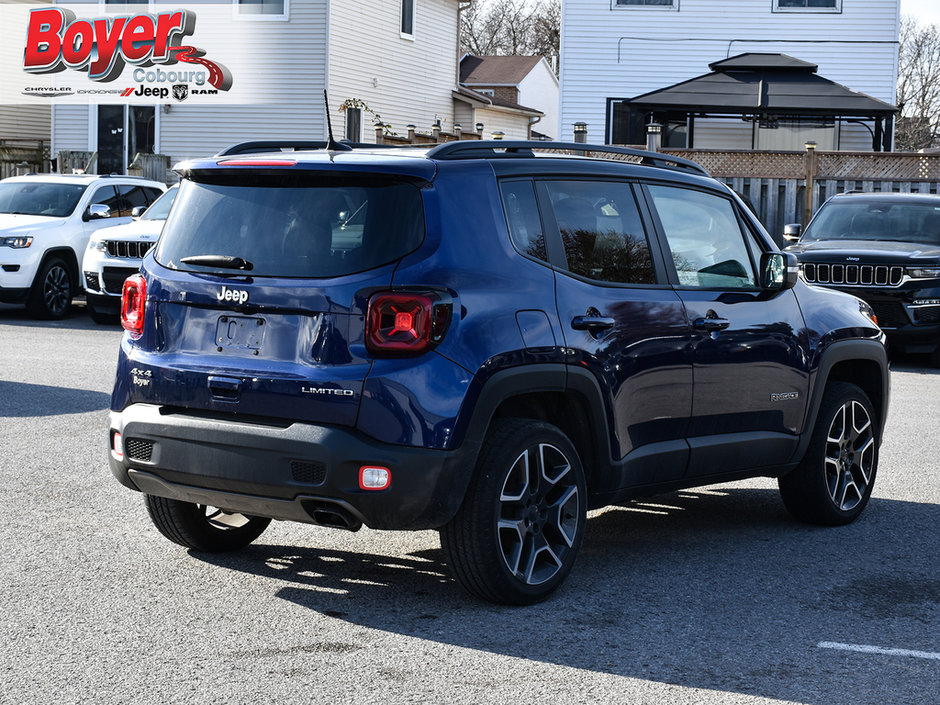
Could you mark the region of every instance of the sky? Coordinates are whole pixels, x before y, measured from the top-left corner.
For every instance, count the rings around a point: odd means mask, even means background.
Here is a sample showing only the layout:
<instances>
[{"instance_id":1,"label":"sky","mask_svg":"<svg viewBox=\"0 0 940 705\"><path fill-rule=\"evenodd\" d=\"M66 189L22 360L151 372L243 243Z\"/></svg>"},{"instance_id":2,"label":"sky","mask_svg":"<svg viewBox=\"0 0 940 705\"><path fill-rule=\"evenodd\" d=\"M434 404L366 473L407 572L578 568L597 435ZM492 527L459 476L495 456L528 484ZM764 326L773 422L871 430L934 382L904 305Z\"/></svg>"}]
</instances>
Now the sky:
<instances>
[{"instance_id":1,"label":"sky","mask_svg":"<svg viewBox=\"0 0 940 705\"><path fill-rule=\"evenodd\" d=\"M940 25L940 0L901 0L900 9L902 15L910 15L915 16L920 24L935 24Z\"/></svg>"}]
</instances>

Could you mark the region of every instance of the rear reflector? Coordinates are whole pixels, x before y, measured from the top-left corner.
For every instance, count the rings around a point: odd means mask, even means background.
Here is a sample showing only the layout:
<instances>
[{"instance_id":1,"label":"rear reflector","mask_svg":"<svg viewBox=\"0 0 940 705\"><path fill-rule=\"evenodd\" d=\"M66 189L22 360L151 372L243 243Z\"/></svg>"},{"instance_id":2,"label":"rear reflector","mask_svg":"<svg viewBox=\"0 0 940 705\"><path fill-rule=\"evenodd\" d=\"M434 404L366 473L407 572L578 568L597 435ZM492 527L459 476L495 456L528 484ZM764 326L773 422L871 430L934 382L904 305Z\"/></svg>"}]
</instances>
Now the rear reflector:
<instances>
[{"instance_id":1,"label":"rear reflector","mask_svg":"<svg viewBox=\"0 0 940 705\"><path fill-rule=\"evenodd\" d=\"M380 466L362 466L359 471L359 487L363 490L383 490L388 488L391 483L391 474L388 468Z\"/></svg>"},{"instance_id":2,"label":"rear reflector","mask_svg":"<svg viewBox=\"0 0 940 705\"><path fill-rule=\"evenodd\" d=\"M121 313L120 317L123 328L129 332L132 338L139 338L143 332L146 296L146 281L139 273L127 278L124 283L122 292Z\"/></svg>"},{"instance_id":3,"label":"rear reflector","mask_svg":"<svg viewBox=\"0 0 940 705\"><path fill-rule=\"evenodd\" d=\"M123 459L124 454L123 449L122 436L120 432L114 432L112 435L112 450L115 456L119 459Z\"/></svg>"}]
</instances>

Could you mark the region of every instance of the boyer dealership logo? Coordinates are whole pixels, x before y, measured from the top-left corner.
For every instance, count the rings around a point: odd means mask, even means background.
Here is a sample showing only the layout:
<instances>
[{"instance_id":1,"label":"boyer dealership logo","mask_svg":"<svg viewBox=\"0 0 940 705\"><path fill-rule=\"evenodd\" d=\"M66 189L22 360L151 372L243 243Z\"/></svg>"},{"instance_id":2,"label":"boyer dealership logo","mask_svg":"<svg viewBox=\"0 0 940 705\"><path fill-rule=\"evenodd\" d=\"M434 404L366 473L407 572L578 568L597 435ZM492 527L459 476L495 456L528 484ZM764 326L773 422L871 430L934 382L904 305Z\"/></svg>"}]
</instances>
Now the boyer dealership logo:
<instances>
[{"instance_id":1,"label":"boyer dealership logo","mask_svg":"<svg viewBox=\"0 0 940 705\"><path fill-rule=\"evenodd\" d=\"M197 47L183 44L183 38L194 34L197 14L188 10L177 10L165 13L88 19L77 19L74 13L64 8L41 8L30 10L23 67L26 72L33 74L57 73L69 69L86 72L90 80L103 83L115 81L122 76L127 64L136 66L132 73L133 80L139 83L161 83L174 87L191 83L201 86L208 83L211 87L197 92L206 93L229 90L232 85L232 74L223 64L205 59L205 51ZM149 69L155 65L175 66L180 63L190 65L176 70ZM170 93L170 88L143 94L164 97Z\"/></svg>"}]
</instances>

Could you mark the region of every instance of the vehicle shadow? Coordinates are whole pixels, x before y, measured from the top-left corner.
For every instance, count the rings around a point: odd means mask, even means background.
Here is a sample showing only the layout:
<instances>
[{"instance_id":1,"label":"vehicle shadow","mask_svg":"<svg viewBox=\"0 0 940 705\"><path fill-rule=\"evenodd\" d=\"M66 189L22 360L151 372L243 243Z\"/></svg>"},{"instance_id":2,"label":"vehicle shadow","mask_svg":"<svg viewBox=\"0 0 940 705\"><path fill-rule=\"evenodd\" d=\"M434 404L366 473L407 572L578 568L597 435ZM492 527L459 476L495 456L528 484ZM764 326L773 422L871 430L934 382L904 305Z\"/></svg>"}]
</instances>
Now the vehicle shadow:
<instances>
[{"instance_id":1,"label":"vehicle shadow","mask_svg":"<svg viewBox=\"0 0 940 705\"><path fill-rule=\"evenodd\" d=\"M0 380L0 418L17 418L44 417L104 410L108 409L110 404L110 394L95 391Z\"/></svg>"},{"instance_id":2,"label":"vehicle shadow","mask_svg":"<svg viewBox=\"0 0 940 705\"><path fill-rule=\"evenodd\" d=\"M361 626L509 656L664 683L824 705L876 702L887 692L893 702L921 702L931 662L871 662L871 657L817 649L821 641L881 645L886 626L902 620L906 639L920 649L935 643L940 589L940 551L932 533L940 520L938 506L875 499L855 524L838 528L809 527L791 522L774 490L719 488L678 493L592 515L582 551L571 577L554 596L542 604L521 608L489 605L467 596L449 576L441 550L418 551L404 557L258 544L239 554L192 554L202 561L278 580L277 596L321 614Z\"/></svg>"},{"instance_id":3,"label":"vehicle shadow","mask_svg":"<svg viewBox=\"0 0 940 705\"><path fill-rule=\"evenodd\" d=\"M46 320L30 318L24 307L0 304L0 325L11 325L34 328L50 328L84 330L121 331L120 323L116 315L112 324L98 324L91 320L84 302L79 300L74 302L70 311L64 318L56 320Z\"/></svg>"}]
</instances>

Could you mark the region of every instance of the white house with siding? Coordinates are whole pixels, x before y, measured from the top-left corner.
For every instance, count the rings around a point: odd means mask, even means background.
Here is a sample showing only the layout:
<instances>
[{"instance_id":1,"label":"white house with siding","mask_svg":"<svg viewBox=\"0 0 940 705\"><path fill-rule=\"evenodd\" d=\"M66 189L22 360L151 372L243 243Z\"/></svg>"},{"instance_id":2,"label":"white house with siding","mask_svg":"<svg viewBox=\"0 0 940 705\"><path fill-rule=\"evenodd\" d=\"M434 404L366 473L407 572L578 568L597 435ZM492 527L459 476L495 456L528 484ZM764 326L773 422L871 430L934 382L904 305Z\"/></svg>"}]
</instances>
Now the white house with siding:
<instances>
[{"instance_id":1,"label":"white house with siding","mask_svg":"<svg viewBox=\"0 0 940 705\"><path fill-rule=\"evenodd\" d=\"M587 123L588 141L611 142L618 129L617 101L647 94L708 73L710 64L743 54L781 54L818 66L819 76L891 105L896 95L899 24L899 0L564 0L562 20L560 79L560 131L563 139L572 135L575 123ZM698 121L695 126L695 148L789 148L814 138L822 148L872 150L873 125L836 120L834 124L788 124L785 132L775 123L759 131L739 118Z\"/></svg>"},{"instance_id":2,"label":"white house with siding","mask_svg":"<svg viewBox=\"0 0 940 705\"><path fill-rule=\"evenodd\" d=\"M457 107L463 127L483 123L485 137L498 130L504 133L507 139L529 139L539 135L554 140L558 140L558 80L545 58L540 56L477 56L465 53L460 62L460 84L478 95L463 101L463 108Z\"/></svg>"},{"instance_id":3,"label":"white house with siding","mask_svg":"<svg viewBox=\"0 0 940 705\"><path fill-rule=\"evenodd\" d=\"M239 22L251 23L252 40L231 63L234 80L253 97L250 104L213 106L171 101L158 105L54 105L52 112L53 150L98 151L99 172L122 171L136 152L149 150L169 156L172 163L189 158L210 155L231 144L252 139L325 139L327 133L322 90L328 91L334 136L355 141L375 141L374 123L378 118L395 134L405 135L409 123L428 130L438 121L446 131L454 122L458 50L458 0L385 0L369 3L358 0L233 0L231 11ZM150 13L179 8L175 0L151 0ZM213 53L206 47L209 56L232 56L231 46L221 46ZM88 15L100 16L108 5L91 3ZM117 5L114 10L126 13L128 5ZM206 13L204 6L192 5L197 13Z\"/></svg>"}]
</instances>

